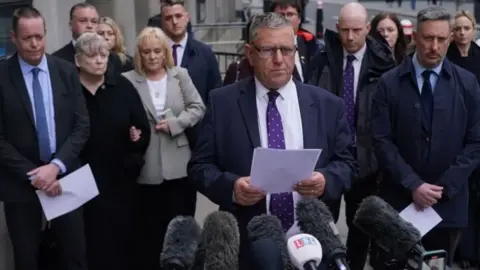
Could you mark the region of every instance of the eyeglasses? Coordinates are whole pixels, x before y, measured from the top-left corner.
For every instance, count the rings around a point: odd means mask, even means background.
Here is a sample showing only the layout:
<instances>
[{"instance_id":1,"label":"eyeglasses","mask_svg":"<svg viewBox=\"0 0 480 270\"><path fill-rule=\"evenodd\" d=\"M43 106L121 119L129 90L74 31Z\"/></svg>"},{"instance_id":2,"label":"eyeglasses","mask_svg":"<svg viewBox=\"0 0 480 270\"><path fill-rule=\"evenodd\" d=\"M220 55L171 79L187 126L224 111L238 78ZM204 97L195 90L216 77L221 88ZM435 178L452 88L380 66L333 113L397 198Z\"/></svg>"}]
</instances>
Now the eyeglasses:
<instances>
[{"instance_id":1,"label":"eyeglasses","mask_svg":"<svg viewBox=\"0 0 480 270\"><path fill-rule=\"evenodd\" d=\"M277 53L279 50L283 57L284 56L290 56L294 55L297 50L297 47L290 47L286 46L282 47L257 47L256 45L252 45L253 49L254 47L261 59L262 58L267 58L274 57Z\"/></svg>"},{"instance_id":2,"label":"eyeglasses","mask_svg":"<svg viewBox=\"0 0 480 270\"><path fill-rule=\"evenodd\" d=\"M283 13L284 12L280 13L278 13L284 16L285 18L290 19L299 15L298 13L293 12L289 12Z\"/></svg>"}]
</instances>

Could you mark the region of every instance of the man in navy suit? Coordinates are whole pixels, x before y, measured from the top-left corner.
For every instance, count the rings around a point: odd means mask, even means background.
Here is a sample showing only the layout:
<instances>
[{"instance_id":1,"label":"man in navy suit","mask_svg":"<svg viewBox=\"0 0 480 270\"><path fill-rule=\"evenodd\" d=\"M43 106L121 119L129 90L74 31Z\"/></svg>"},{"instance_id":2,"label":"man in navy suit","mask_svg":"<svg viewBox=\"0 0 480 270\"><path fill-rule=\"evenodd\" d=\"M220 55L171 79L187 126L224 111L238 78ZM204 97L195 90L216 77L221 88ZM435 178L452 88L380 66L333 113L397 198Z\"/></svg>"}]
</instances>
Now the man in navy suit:
<instances>
[{"instance_id":1,"label":"man in navy suit","mask_svg":"<svg viewBox=\"0 0 480 270\"><path fill-rule=\"evenodd\" d=\"M350 186L351 180L357 174L357 166L352 153L353 142L346 120L345 108L341 99L320 88L307 85L292 79L296 47L294 43L295 34L291 24L284 16L274 13L255 16L250 29L250 43L245 45L246 56L255 70L254 77L212 91L209 96L210 105L204 118L198 142L194 150L188 168L189 175L201 193L220 206L221 210L228 211L234 214L238 220L241 238L240 259L241 269L252 269L248 264L249 245L247 239L246 226L253 217L265 213L279 216L287 236L300 233L293 219L295 202L306 197L314 197L328 202L338 200ZM310 179L297 179L299 183L294 185L294 193L269 194L250 186L250 172L253 152L256 147L287 149L324 149Z\"/></svg>"},{"instance_id":2,"label":"man in navy suit","mask_svg":"<svg viewBox=\"0 0 480 270\"><path fill-rule=\"evenodd\" d=\"M176 66L181 66L187 70L195 87L201 96L204 103L208 105L208 93L213 89L220 86L222 82L218 62L211 48L205 44L195 39L192 34L187 31L187 26L189 22L189 18L188 13L185 8L184 0L161 0L161 27L169 39L170 47L171 45L174 61ZM190 206L187 212L193 216L195 214L197 193L195 187L185 187L184 192L188 194L186 197L188 201L184 204ZM198 124L192 128L190 128L185 131L191 147L195 146L198 136Z\"/></svg>"},{"instance_id":3,"label":"man in navy suit","mask_svg":"<svg viewBox=\"0 0 480 270\"><path fill-rule=\"evenodd\" d=\"M416 45L416 53L411 57L407 57L403 64L383 75L378 84L378 89L372 105L372 123L374 146L379 164L385 175L380 184L380 195L396 209L400 211L413 202L418 211L432 207L442 217L442 222L423 237L422 242L426 250L445 250L448 254L448 265L451 266L461 227L466 227L468 222L469 178L480 163L480 89L475 75L453 64L444 58L451 39L450 13L440 7L430 7L419 12L417 18L417 30L413 35Z\"/></svg>"}]
</instances>

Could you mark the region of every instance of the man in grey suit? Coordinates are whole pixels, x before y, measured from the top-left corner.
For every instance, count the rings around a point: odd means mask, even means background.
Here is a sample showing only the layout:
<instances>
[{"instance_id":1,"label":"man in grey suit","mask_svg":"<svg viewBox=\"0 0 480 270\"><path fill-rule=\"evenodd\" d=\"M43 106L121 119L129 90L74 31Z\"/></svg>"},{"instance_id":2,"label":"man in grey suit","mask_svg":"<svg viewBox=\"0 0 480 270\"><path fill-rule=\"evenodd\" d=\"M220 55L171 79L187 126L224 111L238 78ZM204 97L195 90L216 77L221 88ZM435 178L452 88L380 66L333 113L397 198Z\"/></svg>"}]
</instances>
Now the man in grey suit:
<instances>
[{"instance_id":1,"label":"man in grey suit","mask_svg":"<svg viewBox=\"0 0 480 270\"><path fill-rule=\"evenodd\" d=\"M13 16L11 38L19 52L0 64L0 154L0 201L4 202L6 222L14 250L15 270L38 270L39 249L41 238L42 209L34 190L40 190L51 196L58 196L62 192L58 179L80 167L78 155L87 140L89 132L89 121L77 73L74 66L63 60L45 54L45 22L39 11L31 7L16 9ZM80 212L74 211L51 221L51 228L64 258L56 256L63 264L61 269L72 270L87 270L82 216Z\"/></svg>"}]
</instances>

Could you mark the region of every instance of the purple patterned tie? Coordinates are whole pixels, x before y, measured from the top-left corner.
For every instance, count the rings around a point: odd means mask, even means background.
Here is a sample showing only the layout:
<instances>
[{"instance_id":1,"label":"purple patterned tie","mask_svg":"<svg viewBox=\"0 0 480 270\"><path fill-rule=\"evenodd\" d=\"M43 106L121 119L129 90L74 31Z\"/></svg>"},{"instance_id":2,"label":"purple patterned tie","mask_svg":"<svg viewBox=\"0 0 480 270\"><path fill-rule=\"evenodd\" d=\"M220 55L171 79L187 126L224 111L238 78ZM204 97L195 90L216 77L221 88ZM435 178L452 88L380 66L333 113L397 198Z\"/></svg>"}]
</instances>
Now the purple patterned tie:
<instances>
[{"instance_id":1,"label":"purple patterned tie","mask_svg":"<svg viewBox=\"0 0 480 270\"><path fill-rule=\"evenodd\" d=\"M173 46L172 44L172 54L174 62L174 63L177 67L177 48L178 48L182 45L178 44L174 44Z\"/></svg>"},{"instance_id":2,"label":"purple patterned tie","mask_svg":"<svg viewBox=\"0 0 480 270\"><path fill-rule=\"evenodd\" d=\"M276 99L279 97L279 93L275 91L270 91L268 94L269 100L267 108L267 126L268 144L268 148L285 149L285 142L281 117L278 109L276 105ZM279 218L282 224L284 231L287 232L294 223L293 208L293 198L291 193L287 192L285 193L281 193L271 194L270 201L270 212Z\"/></svg>"},{"instance_id":3,"label":"purple patterned tie","mask_svg":"<svg viewBox=\"0 0 480 270\"><path fill-rule=\"evenodd\" d=\"M347 62L344 71L343 78L344 80L343 97L346 107L346 112L347 122L351 132L352 136L355 137L355 108L354 85L354 68L352 62L356 59L354 55L347 55Z\"/></svg>"}]
</instances>

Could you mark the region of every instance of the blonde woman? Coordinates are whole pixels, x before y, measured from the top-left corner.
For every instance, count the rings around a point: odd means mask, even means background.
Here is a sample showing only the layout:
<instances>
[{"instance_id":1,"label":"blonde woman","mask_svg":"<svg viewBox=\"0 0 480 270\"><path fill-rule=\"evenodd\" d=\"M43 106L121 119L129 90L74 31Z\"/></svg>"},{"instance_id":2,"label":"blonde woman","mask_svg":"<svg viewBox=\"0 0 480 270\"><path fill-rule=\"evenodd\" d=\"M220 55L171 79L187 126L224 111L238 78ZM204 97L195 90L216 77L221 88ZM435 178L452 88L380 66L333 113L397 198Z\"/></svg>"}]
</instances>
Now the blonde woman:
<instances>
[{"instance_id":1,"label":"blonde woman","mask_svg":"<svg viewBox=\"0 0 480 270\"><path fill-rule=\"evenodd\" d=\"M196 190L187 180L187 164L191 156L191 152L185 130L192 127L202 119L205 111L205 107L199 94L192 82L186 69L175 66L169 41L165 34L159 28L147 27L138 36L134 59L135 70L122 74L134 85L140 95L151 126L151 140L145 156L145 165L137 182L137 192L138 204L136 220L138 224L136 240L137 262L144 265L139 265L138 269L147 270L159 269L159 258L163 244L163 239L168 224L176 215L193 215L190 210L191 200L196 198Z\"/></svg>"},{"instance_id":2,"label":"blonde woman","mask_svg":"<svg viewBox=\"0 0 480 270\"><path fill-rule=\"evenodd\" d=\"M451 43L447 52L447 58L455 64L475 74L480 81L480 70L477 65L480 61L480 49L474 41L476 32L476 26L477 26L475 18L472 13L465 11L459 11L455 16L453 24L453 40Z\"/></svg>"},{"instance_id":3,"label":"blonde woman","mask_svg":"<svg viewBox=\"0 0 480 270\"><path fill-rule=\"evenodd\" d=\"M124 38L122 33L118 25L112 18L108 17L101 17L97 29L97 33L104 38L108 43L110 47L110 50L116 52L121 60L122 66L122 72L126 72L134 69L132 57L126 54L126 48L124 44Z\"/></svg>"}]
</instances>

